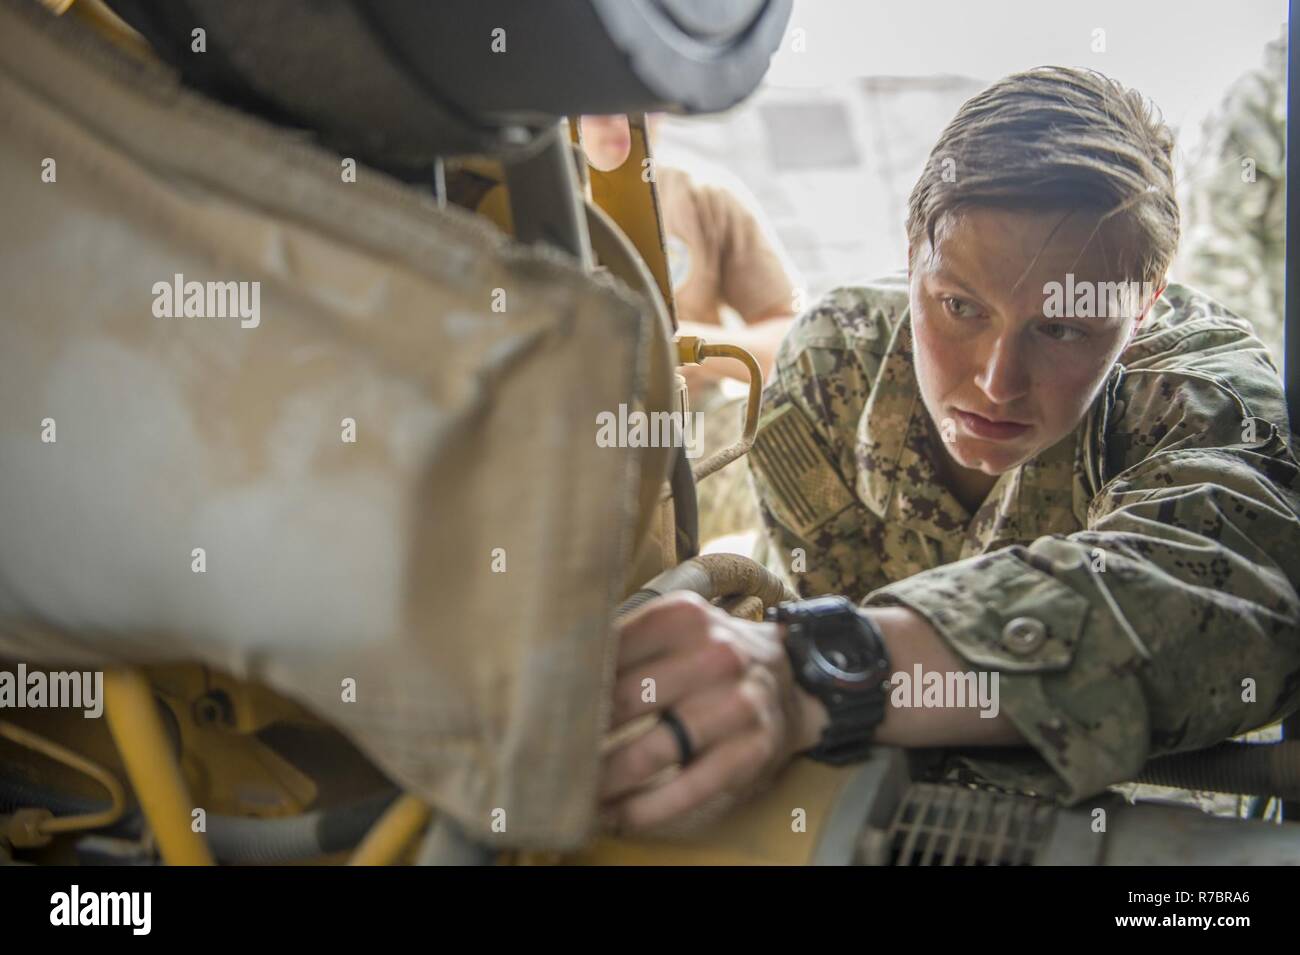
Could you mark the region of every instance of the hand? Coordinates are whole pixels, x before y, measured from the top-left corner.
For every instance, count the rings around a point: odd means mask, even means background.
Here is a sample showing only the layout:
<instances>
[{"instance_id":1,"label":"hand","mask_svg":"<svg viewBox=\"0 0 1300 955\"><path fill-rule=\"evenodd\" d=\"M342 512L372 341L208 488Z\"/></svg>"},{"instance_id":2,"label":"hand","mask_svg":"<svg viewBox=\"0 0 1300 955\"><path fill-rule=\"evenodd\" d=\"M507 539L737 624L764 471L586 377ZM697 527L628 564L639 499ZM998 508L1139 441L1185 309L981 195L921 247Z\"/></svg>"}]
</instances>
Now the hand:
<instances>
[{"instance_id":1,"label":"hand","mask_svg":"<svg viewBox=\"0 0 1300 955\"><path fill-rule=\"evenodd\" d=\"M603 819L618 831L636 833L679 831L708 822L766 786L796 753L815 746L828 719L823 705L795 684L783 643L783 627L732 617L697 595L683 591L652 601L622 623L612 722L612 732L626 731L633 722L671 708L687 733L693 750L693 760L679 771L680 751L676 736L663 721L614 749L603 758L600 786Z\"/></svg>"}]
</instances>

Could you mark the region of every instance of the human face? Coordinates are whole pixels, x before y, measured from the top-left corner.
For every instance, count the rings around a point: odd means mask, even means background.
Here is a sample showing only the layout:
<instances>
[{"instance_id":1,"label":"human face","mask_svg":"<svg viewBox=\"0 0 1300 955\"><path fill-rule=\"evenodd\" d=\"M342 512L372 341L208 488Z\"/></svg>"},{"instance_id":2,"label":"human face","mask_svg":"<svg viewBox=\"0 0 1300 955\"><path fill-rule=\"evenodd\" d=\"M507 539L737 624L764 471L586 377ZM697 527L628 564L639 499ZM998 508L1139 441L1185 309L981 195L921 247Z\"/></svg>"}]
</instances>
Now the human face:
<instances>
[{"instance_id":1,"label":"human face","mask_svg":"<svg viewBox=\"0 0 1300 955\"><path fill-rule=\"evenodd\" d=\"M601 171L610 171L618 168L627 160L631 145L631 135L626 115L617 114L613 115L584 115L581 120L583 147L592 166Z\"/></svg>"},{"instance_id":2,"label":"human face","mask_svg":"<svg viewBox=\"0 0 1300 955\"><path fill-rule=\"evenodd\" d=\"M1082 289L1085 282L1112 283L1131 279L1114 273L1102 251L1123 239L1112 222L1093 234L1099 220L1095 214L1063 210L1031 211L972 206L940 216L933 244L925 239L909 269L915 368L921 395L949 460L961 468L991 476L1011 470L1055 444L1078 425L1129 339L1151 299L1124 310L1107 309L1107 317L1071 317L1083 310L1051 313L1050 282L1066 286L1068 272L1073 274L1073 288Z\"/></svg>"}]
</instances>

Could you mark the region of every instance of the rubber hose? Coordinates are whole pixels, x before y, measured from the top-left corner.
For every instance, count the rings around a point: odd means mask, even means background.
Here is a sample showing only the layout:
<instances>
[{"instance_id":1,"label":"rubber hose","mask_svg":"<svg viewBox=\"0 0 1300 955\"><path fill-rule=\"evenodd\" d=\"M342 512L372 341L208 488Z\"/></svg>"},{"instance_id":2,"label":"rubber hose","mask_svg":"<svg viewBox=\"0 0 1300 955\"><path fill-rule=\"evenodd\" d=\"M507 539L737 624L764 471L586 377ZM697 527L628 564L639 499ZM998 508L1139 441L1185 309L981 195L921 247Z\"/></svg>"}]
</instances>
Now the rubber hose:
<instances>
[{"instance_id":1,"label":"rubber hose","mask_svg":"<svg viewBox=\"0 0 1300 955\"><path fill-rule=\"evenodd\" d=\"M1261 796L1276 796L1285 800L1300 799L1300 740L1260 744L1240 743L1228 741L1207 749L1158 758L1148 763L1138 778L1138 782L1192 790Z\"/></svg>"},{"instance_id":2,"label":"rubber hose","mask_svg":"<svg viewBox=\"0 0 1300 955\"><path fill-rule=\"evenodd\" d=\"M615 612L615 620L621 619L650 600L673 591L692 591L711 601L719 597L752 596L759 598L765 607L789 600L797 600L798 596L778 577L766 568L747 557L733 554L710 554L693 558L661 573L625 600Z\"/></svg>"},{"instance_id":3,"label":"rubber hose","mask_svg":"<svg viewBox=\"0 0 1300 955\"><path fill-rule=\"evenodd\" d=\"M303 860L354 848L399 794L394 790L369 797L353 804L281 818L255 818L208 815L207 836L210 848L219 862L237 864L271 864Z\"/></svg>"},{"instance_id":4,"label":"rubber hose","mask_svg":"<svg viewBox=\"0 0 1300 955\"><path fill-rule=\"evenodd\" d=\"M699 552L699 533L697 489L689 460L684 449L679 448L675 454L671 477L671 488L677 537L675 543L678 560L683 561L696 557Z\"/></svg>"},{"instance_id":5,"label":"rubber hose","mask_svg":"<svg viewBox=\"0 0 1300 955\"><path fill-rule=\"evenodd\" d=\"M784 601L798 600L798 596L779 577L752 559L736 554L709 554L697 558L709 574L713 582L715 597L734 596L757 596L766 608Z\"/></svg>"}]
</instances>

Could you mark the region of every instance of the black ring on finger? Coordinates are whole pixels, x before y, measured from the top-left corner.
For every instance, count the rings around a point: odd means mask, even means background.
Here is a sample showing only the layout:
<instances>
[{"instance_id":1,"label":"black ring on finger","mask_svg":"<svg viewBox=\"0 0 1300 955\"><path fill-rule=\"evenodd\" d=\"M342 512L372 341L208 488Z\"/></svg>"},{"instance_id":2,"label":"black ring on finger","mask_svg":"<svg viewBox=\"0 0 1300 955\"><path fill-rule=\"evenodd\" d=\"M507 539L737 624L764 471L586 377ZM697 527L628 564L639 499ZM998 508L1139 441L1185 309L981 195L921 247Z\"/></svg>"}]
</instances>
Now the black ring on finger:
<instances>
[{"instance_id":1,"label":"black ring on finger","mask_svg":"<svg viewBox=\"0 0 1300 955\"><path fill-rule=\"evenodd\" d=\"M688 733L680 718L670 709L666 709L661 715L660 720L671 732L676 742L679 753L679 762L682 767L688 765L694 757L694 750Z\"/></svg>"}]
</instances>

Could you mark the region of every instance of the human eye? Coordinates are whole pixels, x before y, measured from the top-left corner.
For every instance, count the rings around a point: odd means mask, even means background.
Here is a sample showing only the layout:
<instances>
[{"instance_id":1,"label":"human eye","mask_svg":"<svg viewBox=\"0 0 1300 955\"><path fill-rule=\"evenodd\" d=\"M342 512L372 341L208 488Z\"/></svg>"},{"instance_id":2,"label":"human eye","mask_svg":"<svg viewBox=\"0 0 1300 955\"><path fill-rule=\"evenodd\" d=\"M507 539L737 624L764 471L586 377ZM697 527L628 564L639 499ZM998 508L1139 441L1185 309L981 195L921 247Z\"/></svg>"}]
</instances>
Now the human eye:
<instances>
[{"instance_id":1,"label":"human eye","mask_svg":"<svg viewBox=\"0 0 1300 955\"><path fill-rule=\"evenodd\" d=\"M978 307L973 303L956 296L943 296L942 305L947 312L957 318L966 319L977 317L979 313Z\"/></svg>"},{"instance_id":2,"label":"human eye","mask_svg":"<svg viewBox=\"0 0 1300 955\"><path fill-rule=\"evenodd\" d=\"M1076 342L1086 340L1089 336L1085 331L1074 326L1057 322L1049 322L1039 327L1041 332L1056 341L1069 342Z\"/></svg>"}]
</instances>

